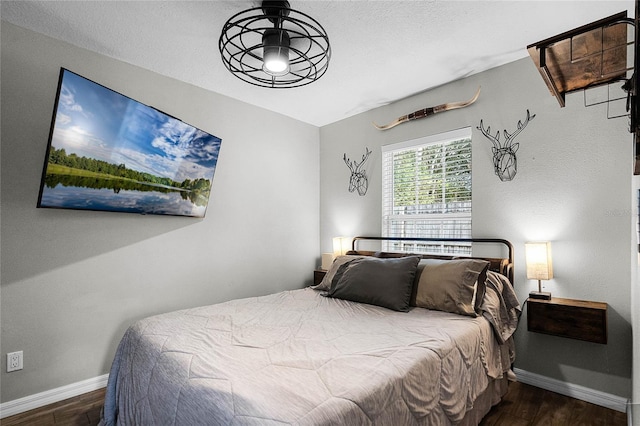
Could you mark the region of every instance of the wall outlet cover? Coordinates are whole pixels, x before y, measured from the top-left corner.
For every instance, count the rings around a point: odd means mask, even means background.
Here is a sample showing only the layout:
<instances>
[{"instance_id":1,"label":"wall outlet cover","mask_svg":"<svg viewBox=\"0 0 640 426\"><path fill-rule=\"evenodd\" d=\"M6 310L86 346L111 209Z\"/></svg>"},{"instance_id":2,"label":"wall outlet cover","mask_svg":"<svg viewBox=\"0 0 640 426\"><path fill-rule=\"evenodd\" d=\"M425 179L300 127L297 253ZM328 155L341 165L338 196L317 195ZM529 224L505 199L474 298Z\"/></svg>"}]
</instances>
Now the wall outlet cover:
<instances>
[{"instance_id":1,"label":"wall outlet cover","mask_svg":"<svg viewBox=\"0 0 640 426\"><path fill-rule=\"evenodd\" d=\"M16 352L7 353L7 372L11 372L21 370L23 369L23 351L18 351Z\"/></svg>"}]
</instances>

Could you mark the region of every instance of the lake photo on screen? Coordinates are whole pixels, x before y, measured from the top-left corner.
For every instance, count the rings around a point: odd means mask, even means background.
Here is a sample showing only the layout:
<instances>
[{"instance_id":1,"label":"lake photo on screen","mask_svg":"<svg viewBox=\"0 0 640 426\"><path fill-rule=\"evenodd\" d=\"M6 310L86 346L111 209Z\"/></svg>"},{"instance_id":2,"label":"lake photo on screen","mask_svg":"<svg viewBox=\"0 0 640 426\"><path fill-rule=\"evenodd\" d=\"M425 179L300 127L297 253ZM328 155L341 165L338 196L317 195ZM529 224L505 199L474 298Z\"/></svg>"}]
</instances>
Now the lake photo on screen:
<instances>
[{"instance_id":1,"label":"lake photo on screen","mask_svg":"<svg viewBox=\"0 0 640 426\"><path fill-rule=\"evenodd\" d=\"M221 139L146 105L129 98L62 68L38 207L115 211L145 214L156 214L204 217L209 200L213 178L221 145Z\"/></svg>"}]
</instances>

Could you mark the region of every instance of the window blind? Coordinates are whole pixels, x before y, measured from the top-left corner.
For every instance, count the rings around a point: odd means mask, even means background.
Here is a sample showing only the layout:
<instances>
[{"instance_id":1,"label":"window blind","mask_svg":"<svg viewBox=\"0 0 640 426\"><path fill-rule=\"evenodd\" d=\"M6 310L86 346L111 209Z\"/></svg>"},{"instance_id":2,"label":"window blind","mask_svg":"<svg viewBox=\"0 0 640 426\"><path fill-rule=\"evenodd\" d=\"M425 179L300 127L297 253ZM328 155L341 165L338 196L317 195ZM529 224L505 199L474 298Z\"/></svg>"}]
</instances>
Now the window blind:
<instances>
[{"instance_id":1,"label":"window blind","mask_svg":"<svg viewBox=\"0 0 640 426\"><path fill-rule=\"evenodd\" d=\"M383 161L382 169L383 201L382 235L388 237L471 238L472 187L471 182L471 128L465 128L454 131L382 147ZM446 243L388 242L382 250L424 253L450 253L471 254L471 243Z\"/></svg>"}]
</instances>

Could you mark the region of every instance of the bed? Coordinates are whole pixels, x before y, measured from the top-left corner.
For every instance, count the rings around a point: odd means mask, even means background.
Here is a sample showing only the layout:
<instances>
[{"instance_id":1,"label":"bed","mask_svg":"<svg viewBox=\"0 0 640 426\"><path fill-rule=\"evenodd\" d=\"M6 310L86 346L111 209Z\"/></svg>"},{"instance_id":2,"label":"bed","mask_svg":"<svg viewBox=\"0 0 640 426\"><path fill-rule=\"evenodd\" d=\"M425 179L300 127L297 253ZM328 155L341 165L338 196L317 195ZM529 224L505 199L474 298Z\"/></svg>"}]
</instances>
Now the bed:
<instances>
[{"instance_id":1,"label":"bed","mask_svg":"<svg viewBox=\"0 0 640 426\"><path fill-rule=\"evenodd\" d=\"M319 285L260 297L247 298L159 315L138 321L127 330L118 347L109 376L101 425L474 425L505 395L514 357L513 336L521 309L511 286L513 275L513 247L505 240L472 239L463 241L507 245L509 255L501 258L413 255L357 250L356 243L378 237L356 237L351 252L337 258Z\"/></svg>"}]
</instances>

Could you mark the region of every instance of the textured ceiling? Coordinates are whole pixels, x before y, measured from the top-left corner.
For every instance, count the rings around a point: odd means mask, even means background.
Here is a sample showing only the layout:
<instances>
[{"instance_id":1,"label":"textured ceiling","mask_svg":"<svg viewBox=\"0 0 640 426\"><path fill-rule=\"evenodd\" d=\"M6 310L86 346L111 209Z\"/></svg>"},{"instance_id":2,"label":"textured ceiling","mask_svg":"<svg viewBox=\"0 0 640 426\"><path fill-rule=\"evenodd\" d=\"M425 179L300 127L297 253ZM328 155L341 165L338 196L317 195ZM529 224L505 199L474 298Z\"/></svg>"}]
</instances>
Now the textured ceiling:
<instances>
[{"instance_id":1,"label":"textured ceiling","mask_svg":"<svg viewBox=\"0 0 640 426\"><path fill-rule=\"evenodd\" d=\"M222 26L234 13L260 5L259 1L2 1L0 13L2 20L143 68L319 126L325 125L408 96L527 56L527 45L624 10L634 17L634 1L456 1L440 0L406 1L324 1L290 0L291 6L317 19L329 34L333 54L327 73L315 83L300 88L275 90L252 86L231 75L221 62L217 44ZM437 99L435 104L459 99Z\"/></svg>"}]
</instances>

